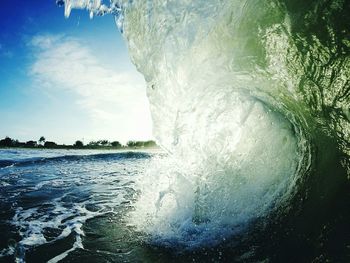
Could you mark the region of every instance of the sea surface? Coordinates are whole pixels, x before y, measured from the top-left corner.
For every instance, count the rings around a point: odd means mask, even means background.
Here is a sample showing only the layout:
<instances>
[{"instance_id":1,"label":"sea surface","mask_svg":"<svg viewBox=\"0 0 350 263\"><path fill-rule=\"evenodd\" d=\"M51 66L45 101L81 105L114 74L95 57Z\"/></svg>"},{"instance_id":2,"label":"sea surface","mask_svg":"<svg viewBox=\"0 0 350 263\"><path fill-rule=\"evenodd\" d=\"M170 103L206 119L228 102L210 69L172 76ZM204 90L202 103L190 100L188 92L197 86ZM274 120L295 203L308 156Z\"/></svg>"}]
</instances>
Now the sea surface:
<instances>
[{"instance_id":1,"label":"sea surface","mask_svg":"<svg viewBox=\"0 0 350 263\"><path fill-rule=\"evenodd\" d=\"M0 262L64 262L115 262L130 261L130 254L134 248L131 243L137 242L137 236L131 234L130 230L123 222L123 215L129 208L136 195L134 187L135 180L142 174L150 159L159 153L152 151L109 151L87 150L39 150L17 149L0 149Z\"/></svg>"},{"instance_id":2,"label":"sea surface","mask_svg":"<svg viewBox=\"0 0 350 263\"><path fill-rule=\"evenodd\" d=\"M97 1L93 0L65 0L56 2L65 7L65 15L69 16L71 9L88 9L90 16L112 15L127 44L130 56L138 71L145 77L155 140L169 155L156 152L125 152L0 150L0 261L9 262L204 262L350 262L350 41L350 2L343 0L278 0L266 1L166 0L162 1L126 0ZM116 32L106 32L107 39Z\"/></svg>"},{"instance_id":3,"label":"sea surface","mask_svg":"<svg viewBox=\"0 0 350 263\"><path fill-rule=\"evenodd\" d=\"M349 234L349 183L336 177L342 168L323 167L324 174L318 174L318 181L308 181L302 189L308 194L308 200L294 200L290 200L290 206L254 221L248 220L240 225L217 225L213 219L202 220L198 215L198 207L188 201L188 209L194 209L190 222L185 221L172 227L182 229L182 235L176 239L165 238L161 235L175 235L176 232L160 232L166 231L161 220L157 219L155 225L152 217L162 218L166 217L181 218L184 209L181 205L191 194L184 182L180 189L173 188L154 193L159 199L145 197L154 184L164 185L159 174L159 182L149 175L158 170L154 168L158 163L165 163L169 156L159 149L127 151L69 150L0 149L0 262L165 262L349 262L350 257ZM182 190L183 198L175 206L168 197L175 191ZM211 193L219 198L215 209L221 211L225 201L221 197L222 190ZM241 184L236 188L230 185L232 197L239 187L248 187ZM149 221L145 229L140 229L138 222ZM198 246L198 235L207 237ZM152 210L153 206L159 207L155 215ZM149 229L157 232L153 235L149 235ZM234 219L238 215L230 214L230 218ZM164 208L168 214L164 217ZM327 167L327 160L322 161ZM169 168L168 173L175 173ZM182 244L177 242L182 237ZM141 209L149 209L148 213Z\"/></svg>"}]
</instances>

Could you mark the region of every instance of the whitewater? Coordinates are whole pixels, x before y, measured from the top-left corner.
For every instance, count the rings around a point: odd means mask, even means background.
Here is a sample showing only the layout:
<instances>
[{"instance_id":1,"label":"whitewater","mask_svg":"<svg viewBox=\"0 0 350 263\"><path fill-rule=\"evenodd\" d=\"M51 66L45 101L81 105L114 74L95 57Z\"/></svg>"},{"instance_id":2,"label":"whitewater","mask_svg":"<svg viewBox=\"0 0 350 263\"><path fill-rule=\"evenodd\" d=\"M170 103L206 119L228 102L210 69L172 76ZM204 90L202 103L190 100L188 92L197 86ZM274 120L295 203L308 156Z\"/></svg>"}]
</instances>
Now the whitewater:
<instances>
[{"instance_id":1,"label":"whitewater","mask_svg":"<svg viewBox=\"0 0 350 263\"><path fill-rule=\"evenodd\" d=\"M127 43L131 59L146 80L155 138L165 153L152 156L128 189L135 194L123 200L129 204L127 208L117 208L120 221L111 225L129 231L128 241L122 241L120 237L108 239L108 246L120 246L126 243L128 253L115 260L152 262L157 256L161 262L209 262L213 261L268 262L349 262L350 183L350 84L349 2L341 0L304 2L295 0L275 1L196 1L180 0L176 1L114 0L109 1L89 0L65 0L56 2L64 7L67 18L76 9L87 9L91 18L97 15L114 15L117 26ZM84 236L80 234L73 248L84 252Z\"/></svg>"}]
</instances>

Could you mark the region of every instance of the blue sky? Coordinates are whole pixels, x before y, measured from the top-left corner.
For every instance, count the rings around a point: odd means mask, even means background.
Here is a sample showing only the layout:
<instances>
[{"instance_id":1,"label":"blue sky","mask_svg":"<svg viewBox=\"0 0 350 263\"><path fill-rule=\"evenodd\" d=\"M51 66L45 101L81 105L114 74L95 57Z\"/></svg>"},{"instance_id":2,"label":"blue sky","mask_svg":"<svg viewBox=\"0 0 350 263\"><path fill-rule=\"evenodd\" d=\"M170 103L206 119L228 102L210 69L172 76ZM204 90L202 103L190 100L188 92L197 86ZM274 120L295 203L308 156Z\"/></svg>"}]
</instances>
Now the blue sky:
<instances>
[{"instance_id":1,"label":"blue sky","mask_svg":"<svg viewBox=\"0 0 350 263\"><path fill-rule=\"evenodd\" d=\"M72 143L81 138L86 143L91 140L102 139L126 141L131 139L142 140L151 138L151 121L143 78L136 70L130 61L124 41L115 24L113 16L109 15L90 19L87 11L73 10L68 20L64 16L64 10L56 5L54 0L2 0L0 13L0 138L7 136L24 141L45 136L47 140L51 140L61 143Z\"/></svg>"}]
</instances>

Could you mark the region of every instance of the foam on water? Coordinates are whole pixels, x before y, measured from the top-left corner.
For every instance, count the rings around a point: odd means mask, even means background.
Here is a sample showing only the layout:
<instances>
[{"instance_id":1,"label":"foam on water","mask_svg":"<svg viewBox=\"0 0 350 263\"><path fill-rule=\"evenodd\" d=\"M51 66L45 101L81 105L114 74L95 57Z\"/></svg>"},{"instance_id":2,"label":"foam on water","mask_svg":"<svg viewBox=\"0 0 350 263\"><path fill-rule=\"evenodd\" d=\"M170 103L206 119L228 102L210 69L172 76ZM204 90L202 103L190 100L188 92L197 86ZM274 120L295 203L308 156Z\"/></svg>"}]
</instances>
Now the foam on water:
<instances>
[{"instance_id":1,"label":"foam on water","mask_svg":"<svg viewBox=\"0 0 350 263\"><path fill-rule=\"evenodd\" d=\"M288 200L292 195L297 182L300 169L302 142L298 141L297 133L292 124L279 113L273 111L264 103L249 96L233 94L229 101L233 104L228 111L224 102L219 105L225 111L213 111L209 108L199 116L198 131L195 137L186 142L191 148L191 155L182 152L180 157L185 159L179 159L173 155L167 160L160 160L154 161L154 168L139 182L142 193L140 200L136 204L136 209L133 215L132 221L140 231L144 231L153 236L152 241L167 245L180 245L190 248L218 243L235 233L239 233L247 224L256 219L265 217L269 211L277 208ZM211 119L210 123L204 122L207 118ZM259 122L259 129L255 127Z\"/></svg>"},{"instance_id":2,"label":"foam on water","mask_svg":"<svg viewBox=\"0 0 350 263\"><path fill-rule=\"evenodd\" d=\"M61 240L70 237L74 240L72 247L58 255L53 255L49 262L58 262L77 249L85 249L81 240L84 236L83 225L90 219L109 214L116 214L123 202L129 201L135 177L144 170L140 165L144 166L150 155L142 152L135 153L131 152L107 153L103 154L97 150L95 155L77 155L82 152L60 151L69 155L50 157L42 157L35 162L26 162L22 158L19 165L4 167L0 173L2 184L0 199L2 205L10 202L14 215L7 223L16 230L19 237L18 241L10 241L8 247L0 250L0 257L14 255L16 262L25 262L27 252L42 245L54 244ZM32 154L34 155L51 156L50 151L46 152L42 150ZM10 158L5 152L0 153ZM13 156L17 161L20 156ZM105 169L101 170L101 164Z\"/></svg>"},{"instance_id":3,"label":"foam on water","mask_svg":"<svg viewBox=\"0 0 350 263\"><path fill-rule=\"evenodd\" d=\"M190 248L215 244L245 229L253 222L267 220L269 215L284 211L306 177L315 158L312 144L317 129L322 130L337 141L337 146L345 155L350 153L349 144L350 124L343 109L349 109L348 91L349 47L346 37L346 28L337 21L337 14L345 14L344 1L323 1L323 7L327 12L317 12L321 5L316 1L311 1L307 7L286 1L176 1L112 0L110 4L89 0L65 0L65 13L68 17L72 8L85 8L96 14L111 13L116 14L117 22L127 42L132 60L146 79L155 136L158 143L169 153L168 157L157 160L147 174L139 183L141 194L129 221L139 231L146 233L152 243ZM348 158L343 158L343 166L349 167Z\"/></svg>"}]
</instances>

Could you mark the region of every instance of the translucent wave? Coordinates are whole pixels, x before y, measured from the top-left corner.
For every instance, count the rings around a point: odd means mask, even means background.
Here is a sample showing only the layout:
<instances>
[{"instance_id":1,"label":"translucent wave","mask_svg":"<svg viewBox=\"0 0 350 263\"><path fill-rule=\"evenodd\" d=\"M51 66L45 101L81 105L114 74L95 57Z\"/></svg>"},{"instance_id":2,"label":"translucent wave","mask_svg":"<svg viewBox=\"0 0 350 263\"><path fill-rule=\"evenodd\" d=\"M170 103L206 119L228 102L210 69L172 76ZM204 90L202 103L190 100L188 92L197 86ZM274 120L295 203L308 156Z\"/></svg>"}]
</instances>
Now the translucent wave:
<instances>
[{"instance_id":1,"label":"translucent wave","mask_svg":"<svg viewBox=\"0 0 350 263\"><path fill-rule=\"evenodd\" d=\"M324 144L321 133L331 138L343 155L334 162L341 162L349 175L349 137L350 133L349 112L350 105L349 94L349 45L347 23L338 22L346 18L347 7L345 1L311 1L306 5L299 1L142 1L112 1L109 6L98 1L66 0L66 16L72 8L85 8L96 14L114 13L127 42L132 60L146 79L155 135L159 144L170 154L168 158L157 161L139 186L142 192L131 223L151 237L151 241L163 245L178 245L190 248L219 242L241 231L254 222L267 219L273 214L284 211L305 180L319 169L315 159L322 159L326 152L315 151Z\"/></svg>"}]
</instances>

